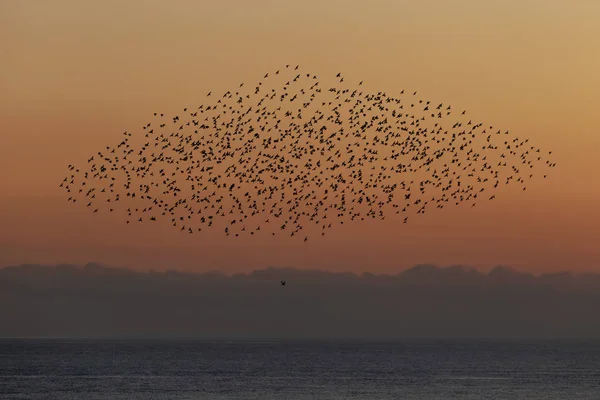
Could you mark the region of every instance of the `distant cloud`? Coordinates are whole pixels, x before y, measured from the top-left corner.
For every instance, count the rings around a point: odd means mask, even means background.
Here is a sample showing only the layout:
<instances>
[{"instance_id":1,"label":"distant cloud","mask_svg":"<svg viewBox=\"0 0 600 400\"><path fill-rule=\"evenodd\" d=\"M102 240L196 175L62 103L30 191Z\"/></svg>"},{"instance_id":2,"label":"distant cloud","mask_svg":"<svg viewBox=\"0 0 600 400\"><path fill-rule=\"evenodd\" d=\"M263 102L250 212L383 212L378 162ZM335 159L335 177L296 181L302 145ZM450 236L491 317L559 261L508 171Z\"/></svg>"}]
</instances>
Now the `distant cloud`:
<instances>
[{"instance_id":1,"label":"distant cloud","mask_svg":"<svg viewBox=\"0 0 600 400\"><path fill-rule=\"evenodd\" d=\"M0 337L167 337L208 338L416 338L497 337L502 338L535 337L600 337L600 319L596 317L600 304L600 274L555 273L536 276L499 265L486 274L465 266L438 267L434 265L419 265L394 275L357 274L269 267L246 274L227 275L216 271L206 273L162 272L138 272L123 268L108 268L94 262L81 267L66 264L53 266L24 265L0 269ZM286 280L286 287L279 284L280 280Z\"/></svg>"}]
</instances>

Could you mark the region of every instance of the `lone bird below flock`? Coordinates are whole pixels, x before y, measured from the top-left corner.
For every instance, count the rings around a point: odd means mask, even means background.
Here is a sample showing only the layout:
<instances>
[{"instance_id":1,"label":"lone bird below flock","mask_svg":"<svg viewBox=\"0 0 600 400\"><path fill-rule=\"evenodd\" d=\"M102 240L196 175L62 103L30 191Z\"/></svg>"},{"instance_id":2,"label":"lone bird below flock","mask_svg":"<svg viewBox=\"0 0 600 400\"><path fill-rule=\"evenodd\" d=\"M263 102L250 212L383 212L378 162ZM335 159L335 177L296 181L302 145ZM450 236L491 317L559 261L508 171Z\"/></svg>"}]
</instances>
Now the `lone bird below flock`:
<instances>
[{"instance_id":1,"label":"lone bird below flock","mask_svg":"<svg viewBox=\"0 0 600 400\"><path fill-rule=\"evenodd\" d=\"M417 98L417 91L405 98L403 89L396 95L381 91L374 93L363 91L363 80L353 87L339 72L329 82L311 73L303 73L288 66L273 73L265 73L262 80L253 85L242 84L217 96L206 95L212 100L171 117L157 111L152 121L143 126L138 136L126 131L119 143L88 158L87 171L69 164L67 177L59 184L67 193L68 201L75 203L79 195L95 214L109 209L116 216L121 209L126 222L155 223L165 220L184 234L200 233L205 229L219 229L232 238L264 232L308 239L310 235L322 235L337 224L368 219L385 219L389 213L403 215L397 221L407 222L409 213L422 214L430 207L438 209L463 203L473 205L479 199L493 199L501 184L520 184L525 190L526 180L537 176L532 171L539 166L554 167L556 163L544 159L540 149L530 145L528 139L512 138L490 126L454 114L451 107ZM313 226L303 236L298 233L308 225Z\"/></svg>"}]
</instances>

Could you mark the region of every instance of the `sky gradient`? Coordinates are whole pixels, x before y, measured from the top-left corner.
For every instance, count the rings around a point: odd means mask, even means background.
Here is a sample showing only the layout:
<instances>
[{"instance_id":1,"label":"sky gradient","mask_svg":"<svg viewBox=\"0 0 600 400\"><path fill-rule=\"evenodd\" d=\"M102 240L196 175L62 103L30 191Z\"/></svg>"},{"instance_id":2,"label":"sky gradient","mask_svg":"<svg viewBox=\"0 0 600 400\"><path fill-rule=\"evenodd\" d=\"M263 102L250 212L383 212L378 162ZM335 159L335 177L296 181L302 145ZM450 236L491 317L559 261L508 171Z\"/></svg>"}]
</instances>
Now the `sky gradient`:
<instances>
[{"instance_id":1,"label":"sky gradient","mask_svg":"<svg viewBox=\"0 0 600 400\"><path fill-rule=\"evenodd\" d=\"M466 264L486 270L499 263L532 272L566 270L600 272L600 40L600 2L594 0L571 2L561 0L459 1L340 0L268 1L141 1L0 1L0 262L0 266L28 263L85 263L91 260L143 269L161 269L247 271L272 265L340 271L394 272L419 263ZM524 193L517 185L501 187L495 200L429 211L402 225L400 217L354 223L330 230L324 238L306 243L283 236L231 238L216 230L192 236L181 233L165 222L152 225L126 225L118 216L91 214L84 206L69 204L58 185L66 174L68 164L83 166L88 158L106 146L117 145L123 131L139 132L157 110L172 116L186 106L200 106L207 91L224 92L244 81L252 82L289 63L321 76L342 72L350 80L364 80L365 90L396 93L403 89L416 90L425 98L467 110L474 120L502 128L544 150L550 150L557 167L549 171L548 179L533 179Z\"/></svg>"}]
</instances>

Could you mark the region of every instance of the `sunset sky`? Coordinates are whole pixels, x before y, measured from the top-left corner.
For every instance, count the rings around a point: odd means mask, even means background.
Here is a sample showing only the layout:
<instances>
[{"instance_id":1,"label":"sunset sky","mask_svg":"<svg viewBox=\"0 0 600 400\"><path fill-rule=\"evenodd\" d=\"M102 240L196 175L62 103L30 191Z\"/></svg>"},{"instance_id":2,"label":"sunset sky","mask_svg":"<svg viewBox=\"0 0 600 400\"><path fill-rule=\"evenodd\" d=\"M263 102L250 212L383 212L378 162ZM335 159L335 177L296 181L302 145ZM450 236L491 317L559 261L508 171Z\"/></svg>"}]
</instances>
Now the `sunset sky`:
<instances>
[{"instance_id":1,"label":"sunset sky","mask_svg":"<svg viewBox=\"0 0 600 400\"><path fill-rule=\"evenodd\" d=\"M567 270L600 272L600 22L600 0L527 0L486 1L474 0L304 0L300 1L234 0L204 1L192 0L0 1L0 266L28 263L84 263L92 261L141 269L159 269L247 271L271 265L343 271L397 272L418 263L465 264L485 270L500 264L531 272ZM349 80L364 80L365 90L393 92L416 89L425 98L467 110L473 119L505 129L552 153L557 166L548 172L548 179L533 179L524 193L518 186L501 187L495 201L482 201L474 208L462 205L415 216L405 225L399 217L344 225L344 229L331 229L325 237L305 243L285 236L264 236L233 239L218 231L186 236L166 223L126 225L120 217L90 213L83 205L67 203L65 193L58 187L70 163L83 167L89 157L105 147L117 145L124 131L139 132L156 110L172 115L183 107L202 105L207 91L224 92L244 81L253 82L288 63L324 77L342 71Z\"/></svg>"}]
</instances>

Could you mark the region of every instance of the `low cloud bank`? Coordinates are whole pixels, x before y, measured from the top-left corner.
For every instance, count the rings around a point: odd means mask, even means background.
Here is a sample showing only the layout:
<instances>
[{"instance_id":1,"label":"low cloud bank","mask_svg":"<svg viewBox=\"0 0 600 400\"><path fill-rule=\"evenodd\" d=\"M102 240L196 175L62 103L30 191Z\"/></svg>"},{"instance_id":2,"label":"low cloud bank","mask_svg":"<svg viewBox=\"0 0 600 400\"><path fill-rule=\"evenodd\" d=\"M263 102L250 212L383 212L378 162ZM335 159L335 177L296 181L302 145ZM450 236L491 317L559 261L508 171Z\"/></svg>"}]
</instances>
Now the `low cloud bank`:
<instances>
[{"instance_id":1,"label":"low cloud bank","mask_svg":"<svg viewBox=\"0 0 600 400\"><path fill-rule=\"evenodd\" d=\"M600 274L577 274L565 273L534 275L499 266L485 274L464 266L439 267L431 265L418 265L395 275L356 274L282 268L269 268L246 274L227 275L219 273L143 272L105 267L93 262L82 267L67 265L48 266L24 265L0 269L0 337L169 338L208 339L309 339L328 338L351 339L456 338L600 338Z\"/></svg>"}]
</instances>

